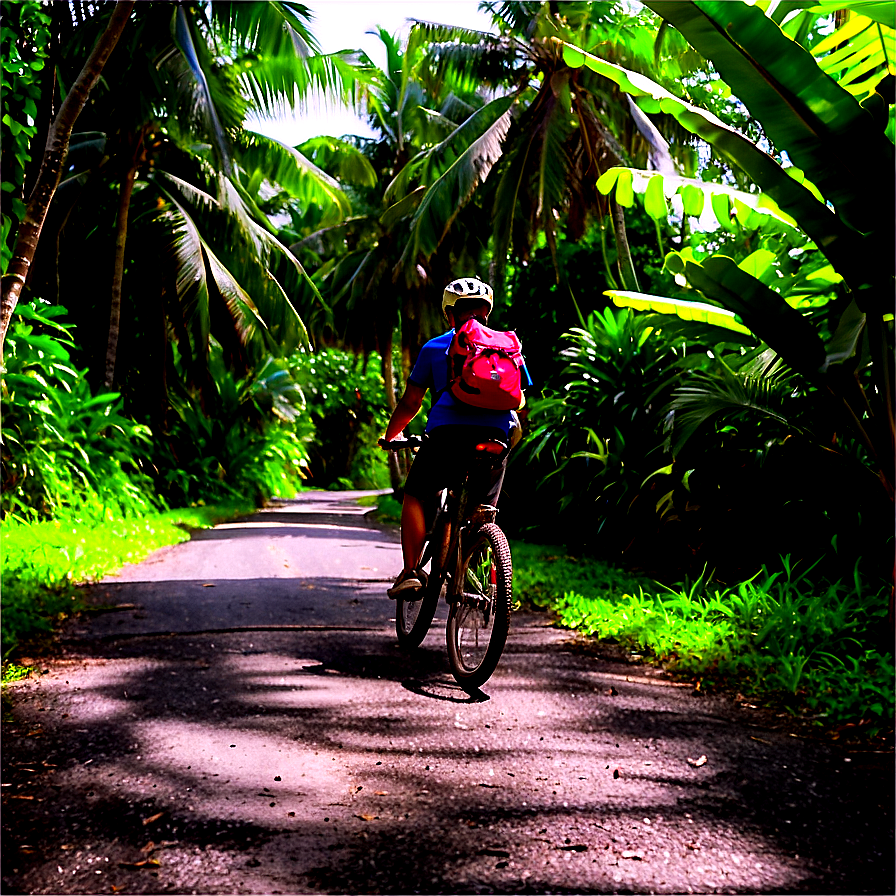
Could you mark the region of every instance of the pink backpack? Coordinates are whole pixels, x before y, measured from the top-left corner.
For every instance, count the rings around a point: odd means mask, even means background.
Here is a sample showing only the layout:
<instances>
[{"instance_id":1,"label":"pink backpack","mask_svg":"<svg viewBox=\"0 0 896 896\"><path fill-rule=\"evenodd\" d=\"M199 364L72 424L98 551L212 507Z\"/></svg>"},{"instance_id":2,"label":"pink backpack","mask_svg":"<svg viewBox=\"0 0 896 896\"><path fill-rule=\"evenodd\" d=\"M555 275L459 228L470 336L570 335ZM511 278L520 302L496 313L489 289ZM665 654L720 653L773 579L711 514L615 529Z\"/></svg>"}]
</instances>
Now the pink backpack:
<instances>
[{"instance_id":1,"label":"pink backpack","mask_svg":"<svg viewBox=\"0 0 896 896\"><path fill-rule=\"evenodd\" d=\"M457 330L449 346L449 390L456 399L471 406L493 410L517 410L522 402L521 368L524 364L520 340L514 332L493 330L471 318Z\"/></svg>"}]
</instances>

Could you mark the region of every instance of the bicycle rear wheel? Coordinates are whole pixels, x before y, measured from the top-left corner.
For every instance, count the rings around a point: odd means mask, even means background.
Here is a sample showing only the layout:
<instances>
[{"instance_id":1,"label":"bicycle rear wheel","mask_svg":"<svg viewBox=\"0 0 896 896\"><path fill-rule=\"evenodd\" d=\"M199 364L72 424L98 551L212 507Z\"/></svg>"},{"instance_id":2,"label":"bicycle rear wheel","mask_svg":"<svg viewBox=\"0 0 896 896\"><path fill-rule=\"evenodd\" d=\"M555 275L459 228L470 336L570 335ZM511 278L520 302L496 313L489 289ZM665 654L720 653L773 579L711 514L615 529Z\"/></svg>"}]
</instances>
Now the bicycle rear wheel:
<instances>
[{"instance_id":1,"label":"bicycle rear wheel","mask_svg":"<svg viewBox=\"0 0 896 896\"><path fill-rule=\"evenodd\" d=\"M404 598L399 597L396 602L396 632L400 647L406 650L413 650L422 643L433 621L437 609L445 574L441 571L440 564L444 561L442 545L446 542L449 525L445 502L448 496L443 493L426 543L421 561L421 566L430 565L429 577L425 588Z\"/></svg>"},{"instance_id":2,"label":"bicycle rear wheel","mask_svg":"<svg viewBox=\"0 0 896 896\"><path fill-rule=\"evenodd\" d=\"M464 552L459 579L463 592L451 606L446 627L446 635L449 663L455 679L467 691L476 690L490 678L497 666L504 648L509 629L512 595L512 567L510 549L505 536L497 524L489 523L474 532L469 548Z\"/></svg>"},{"instance_id":3,"label":"bicycle rear wheel","mask_svg":"<svg viewBox=\"0 0 896 896\"><path fill-rule=\"evenodd\" d=\"M396 632L400 647L406 650L412 650L422 643L432 623L437 608L441 583L440 578L431 576L426 588L396 600Z\"/></svg>"}]
</instances>

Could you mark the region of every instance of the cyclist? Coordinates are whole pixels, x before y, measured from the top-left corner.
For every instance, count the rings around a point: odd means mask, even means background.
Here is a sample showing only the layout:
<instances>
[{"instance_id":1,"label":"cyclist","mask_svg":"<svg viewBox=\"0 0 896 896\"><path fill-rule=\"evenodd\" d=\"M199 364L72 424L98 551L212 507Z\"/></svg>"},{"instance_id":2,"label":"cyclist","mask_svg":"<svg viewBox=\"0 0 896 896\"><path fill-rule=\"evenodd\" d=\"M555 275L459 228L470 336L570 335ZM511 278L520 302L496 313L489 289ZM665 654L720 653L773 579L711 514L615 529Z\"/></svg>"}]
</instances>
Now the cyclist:
<instances>
[{"instance_id":1,"label":"cyclist","mask_svg":"<svg viewBox=\"0 0 896 896\"><path fill-rule=\"evenodd\" d=\"M495 439L516 444L520 436L519 419L514 411L498 411L475 408L457 401L448 390L449 375L448 350L456 328L473 318L486 325L494 303L492 287L474 276L453 280L443 291L442 312L451 329L426 343L421 349L405 390L388 423L383 441L395 440L420 410L427 390L432 391L432 403L426 426L427 439L417 452L405 483L401 520L401 536L403 569L387 593L393 600L404 592L418 590L425 585L425 573L418 569L426 535L425 502L462 475L468 458L475 445L487 439ZM496 507L502 486L507 456L495 470L485 501ZM531 379L523 366L523 386L531 386Z\"/></svg>"}]
</instances>

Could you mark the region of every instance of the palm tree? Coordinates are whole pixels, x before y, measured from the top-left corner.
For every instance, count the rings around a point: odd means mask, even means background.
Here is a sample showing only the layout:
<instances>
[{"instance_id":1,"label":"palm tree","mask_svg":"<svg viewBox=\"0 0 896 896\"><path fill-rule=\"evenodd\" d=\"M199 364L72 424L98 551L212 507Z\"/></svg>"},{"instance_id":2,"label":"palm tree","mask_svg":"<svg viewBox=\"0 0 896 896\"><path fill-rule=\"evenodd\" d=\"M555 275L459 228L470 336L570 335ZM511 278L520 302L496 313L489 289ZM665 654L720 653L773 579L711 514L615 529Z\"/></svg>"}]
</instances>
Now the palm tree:
<instances>
[{"instance_id":1,"label":"palm tree","mask_svg":"<svg viewBox=\"0 0 896 896\"><path fill-rule=\"evenodd\" d=\"M507 258L527 259L535 237L541 232L554 254L559 221L563 221L572 240L580 238L594 216L607 210L606 200L597 192L596 181L603 171L625 161L667 167L672 164L668 146L656 127L619 92L604 82L564 63L560 40L573 37L625 62L632 68L650 69L657 29L651 13L630 13L608 3L522 2L485 3L500 29L500 36L442 26L422 26L430 42L428 52L438 73L453 72L487 88L492 100L458 128L442 146L430 148L412 160L397 181L403 189L392 191L398 201L419 184L426 189L410 223L410 237L402 255L404 275L412 283L418 266L432 256L448 234L459 210L476 195L481 208L492 210L493 279L500 289ZM622 257L626 248L621 210L613 212ZM683 69L674 63L663 70L670 80L680 76ZM682 65L692 62L693 54L680 58ZM680 41L673 33L667 40Z\"/></svg>"},{"instance_id":2,"label":"palm tree","mask_svg":"<svg viewBox=\"0 0 896 896\"><path fill-rule=\"evenodd\" d=\"M3 278L0 306L0 353L16 305L27 280L46 216L62 174L62 168L73 128L121 35L124 30L134 5L133 1L116 4L105 26L97 38L83 68L74 80L51 126L39 173L28 203L25 216L20 225L11 259Z\"/></svg>"},{"instance_id":3,"label":"palm tree","mask_svg":"<svg viewBox=\"0 0 896 896\"><path fill-rule=\"evenodd\" d=\"M317 269L316 279L332 307L332 315L315 321L316 338L367 353L375 350L380 353L386 394L392 408L395 404L398 378L393 368L393 339L400 327L402 365L405 380L420 346L439 331L442 324L439 299L443 285L455 276L454 271L480 269L484 244L469 238L477 231L476 221L470 220L470 231L445 244L442 252L422 264L415 279L408 283L400 277L403 248L409 238L408 225L421 193L418 189L393 206L392 196L401 186L388 183L426 149L436 146L484 103L470 80L454 72L438 73L428 62L425 31L418 26L412 29L406 46L383 29L377 31L386 51L386 66L364 87L363 98L371 126L379 135L377 139L359 142L373 169L385 176L382 185L356 191L360 213L338 225L318 228L291 247ZM391 454L393 485L399 485L398 469Z\"/></svg>"},{"instance_id":4,"label":"palm tree","mask_svg":"<svg viewBox=\"0 0 896 896\"><path fill-rule=\"evenodd\" d=\"M392 206L393 185L357 192L364 212L336 226L320 228L293 246L306 252L317 250L311 257L339 259L320 270L318 275L338 318L320 329L317 335L363 351L380 350L387 368L390 364L393 331L401 321L403 363L407 369L422 344L441 326L440 309L430 299L436 284L438 295L456 263L479 264L481 260L465 239L426 264L415 283L395 282L408 232L409 215L419 199L420 190ZM412 29L407 46L402 48L396 37L378 29L387 54L386 66L366 88L363 95L371 126L380 134L378 139L366 142L362 149L374 169L384 175L386 184L425 148L435 146L483 101L470 86L457 77L437 78L426 65L424 33L419 27ZM348 252L339 257L337 244L348 245Z\"/></svg>"},{"instance_id":5,"label":"palm tree","mask_svg":"<svg viewBox=\"0 0 896 896\"><path fill-rule=\"evenodd\" d=\"M190 373L189 379L199 385L207 379L207 357L214 332L232 362L244 365L266 353L286 351L308 339L293 299L316 290L293 255L276 238L276 230L256 202L265 183L273 183L300 201L318 200L333 204L345 215L347 202L336 184L294 149L243 130L250 111L274 115L280 107L314 91L347 93L359 71L348 57L321 57L306 24L308 9L294 2L141 3L128 39L130 50L108 74L109 90L90 112L99 149L85 165L69 172L69 202L87 199L78 188L85 185L92 196L108 196L108 183L117 184L117 221L109 322L105 353L105 385L110 386L115 378L121 311L122 279L127 263L139 264L142 246L129 250L128 224L134 225L145 242L147 224L164 227L169 237L164 255L174 274L165 281L167 326ZM86 16L65 48L71 52L101 22L105 9L82 3ZM148 85L135 95L127 85ZM66 220L62 207L57 220Z\"/></svg>"}]
</instances>

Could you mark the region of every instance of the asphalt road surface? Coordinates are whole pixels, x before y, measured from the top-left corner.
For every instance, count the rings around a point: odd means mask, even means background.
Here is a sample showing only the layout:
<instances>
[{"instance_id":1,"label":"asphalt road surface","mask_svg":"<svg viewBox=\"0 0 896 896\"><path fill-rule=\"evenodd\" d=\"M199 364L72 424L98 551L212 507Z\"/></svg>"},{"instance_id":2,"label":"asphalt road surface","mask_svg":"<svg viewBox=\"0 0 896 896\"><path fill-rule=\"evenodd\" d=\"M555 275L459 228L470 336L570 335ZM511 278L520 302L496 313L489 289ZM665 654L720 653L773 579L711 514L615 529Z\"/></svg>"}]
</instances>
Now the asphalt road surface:
<instances>
[{"instance_id":1,"label":"asphalt road surface","mask_svg":"<svg viewBox=\"0 0 896 896\"><path fill-rule=\"evenodd\" d=\"M43 674L9 688L3 723L2 892L12 893L338 893L894 893L893 755L849 750L801 735L742 701L703 696L646 666L591 649L538 613L515 613L506 651L498 670L475 699L457 688L447 668L443 612L420 651L404 656L394 636L394 605L384 591L401 564L397 533L370 523L352 493L309 493L164 550L91 589L99 610L67 630L60 657L45 661Z\"/></svg>"}]
</instances>

